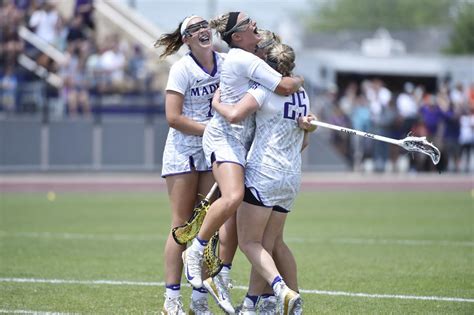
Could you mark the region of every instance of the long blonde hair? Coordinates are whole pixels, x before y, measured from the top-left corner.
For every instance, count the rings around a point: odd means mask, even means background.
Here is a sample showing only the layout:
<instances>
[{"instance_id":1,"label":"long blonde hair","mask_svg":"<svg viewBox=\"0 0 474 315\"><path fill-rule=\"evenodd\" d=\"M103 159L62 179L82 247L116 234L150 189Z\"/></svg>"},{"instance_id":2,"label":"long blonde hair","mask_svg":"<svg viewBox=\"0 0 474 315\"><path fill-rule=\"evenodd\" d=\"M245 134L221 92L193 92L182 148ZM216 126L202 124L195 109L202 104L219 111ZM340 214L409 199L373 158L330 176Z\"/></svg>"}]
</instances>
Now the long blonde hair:
<instances>
[{"instance_id":1,"label":"long blonde hair","mask_svg":"<svg viewBox=\"0 0 474 315\"><path fill-rule=\"evenodd\" d=\"M295 54L293 48L285 44L279 43L275 43L270 49L267 54L267 63L271 66L277 71L284 76L291 76L292 71L295 66Z\"/></svg>"}]
</instances>

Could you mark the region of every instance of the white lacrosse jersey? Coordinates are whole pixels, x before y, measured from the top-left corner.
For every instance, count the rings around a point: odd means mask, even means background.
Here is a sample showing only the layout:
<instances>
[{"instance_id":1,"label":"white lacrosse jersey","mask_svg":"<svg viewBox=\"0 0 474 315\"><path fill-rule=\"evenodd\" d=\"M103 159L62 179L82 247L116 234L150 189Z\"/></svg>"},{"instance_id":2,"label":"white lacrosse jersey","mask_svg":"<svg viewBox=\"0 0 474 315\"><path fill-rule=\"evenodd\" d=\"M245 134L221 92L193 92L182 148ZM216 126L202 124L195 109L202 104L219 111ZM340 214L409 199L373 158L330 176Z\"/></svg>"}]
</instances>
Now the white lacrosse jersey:
<instances>
[{"instance_id":1,"label":"white lacrosse jersey","mask_svg":"<svg viewBox=\"0 0 474 315\"><path fill-rule=\"evenodd\" d=\"M263 166L268 169L273 169L279 173L291 173L295 174L301 172L301 151L304 135L304 130L298 127L298 117L308 115L310 111L310 105L308 96L304 88L288 96L279 96L256 82L248 92L256 99L260 107L256 114L256 127L254 140L247 157L247 167L257 168Z\"/></svg>"},{"instance_id":2,"label":"white lacrosse jersey","mask_svg":"<svg viewBox=\"0 0 474 315\"><path fill-rule=\"evenodd\" d=\"M213 115L212 104L212 99L215 92L219 87L222 65L226 55L221 53L213 52L214 58L214 68L211 73L207 73L190 51L188 54L184 56L171 67L166 88L167 91L174 91L184 95L184 100L182 112L183 115L201 124L207 124ZM170 127L167 140L174 143L178 143L189 146L202 146L202 136L192 135L187 134Z\"/></svg>"},{"instance_id":3,"label":"white lacrosse jersey","mask_svg":"<svg viewBox=\"0 0 474 315\"><path fill-rule=\"evenodd\" d=\"M243 97L250 87L250 80L257 82L264 86L269 90L274 91L283 77L257 56L242 49L237 48L230 49L222 66L222 70L220 78L221 98L222 103L232 104L236 103ZM225 120L225 118L216 112L208 127L214 128L221 131L225 135L232 135L244 144L250 144L253 136L254 126L254 117L251 115L240 122L235 124L231 124Z\"/></svg>"}]
</instances>

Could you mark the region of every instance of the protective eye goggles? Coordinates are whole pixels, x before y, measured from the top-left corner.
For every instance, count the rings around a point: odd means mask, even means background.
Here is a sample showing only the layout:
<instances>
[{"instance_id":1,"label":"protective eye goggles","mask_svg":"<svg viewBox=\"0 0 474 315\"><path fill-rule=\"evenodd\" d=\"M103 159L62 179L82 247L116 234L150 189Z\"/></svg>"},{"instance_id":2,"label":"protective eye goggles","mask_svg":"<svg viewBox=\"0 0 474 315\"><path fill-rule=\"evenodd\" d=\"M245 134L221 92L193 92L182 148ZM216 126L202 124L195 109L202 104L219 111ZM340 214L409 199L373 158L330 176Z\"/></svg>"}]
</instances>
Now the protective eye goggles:
<instances>
[{"instance_id":1,"label":"protective eye goggles","mask_svg":"<svg viewBox=\"0 0 474 315\"><path fill-rule=\"evenodd\" d=\"M209 28L209 22L205 20L202 21L189 26L185 29L184 34L186 37L190 37L191 36L202 29L206 29Z\"/></svg>"},{"instance_id":2,"label":"protective eye goggles","mask_svg":"<svg viewBox=\"0 0 474 315\"><path fill-rule=\"evenodd\" d=\"M237 32L245 31L246 30L248 25L252 22L252 18L248 17L242 20L229 30L223 34L223 36L227 36L230 34ZM246 27L245 28L245 29L242 28Z\"/></svg>"}]
</instances>

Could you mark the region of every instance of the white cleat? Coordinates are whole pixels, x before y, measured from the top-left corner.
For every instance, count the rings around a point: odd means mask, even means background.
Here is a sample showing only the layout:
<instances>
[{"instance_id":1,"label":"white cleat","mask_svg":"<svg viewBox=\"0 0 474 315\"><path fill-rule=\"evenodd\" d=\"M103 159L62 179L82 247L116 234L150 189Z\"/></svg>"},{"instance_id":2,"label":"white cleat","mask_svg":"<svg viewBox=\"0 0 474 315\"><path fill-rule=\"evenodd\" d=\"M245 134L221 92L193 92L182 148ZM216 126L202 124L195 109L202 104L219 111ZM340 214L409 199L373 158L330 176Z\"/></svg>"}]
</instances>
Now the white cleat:
<instances>
[{"instance_id":1,"label":"white cleat","mask_svg":"<svg viewBox=\"0 0 474 315\"><path fill-rule=\"evenodd\" d=\"M182 257L184 266L185 275L187 280L194 288L199 289L203 286L201 274L202 274L202 265L203 253L195 250L192 250L190 246L189 248L182 253Z\"/></svg>"},{"instance_id":2,"label":"white cleat","mask_svg":"<svg viewBox=\"0 0 474 315\"><path fill-rule=\"evenodd\" d=\"M195 300L191 300L190 306L189 315L212 315L214 314L210 311L207 298L203 298Z\"/></svg>"},{"instance_id":3,"label":"white cleat","mask_svg":"<svg viewBox=\"0 0 474 315\"><path fill-rule=\"evenodd\" d=\"M169 298L165 296L165 300L162 311L161 310L161 315L186 315L186 312L184 311L183 304L181 300L181 296L179 296L175 298Z\"/></svg>"},{"instance_id":4,"label":"white cleat","mask_svg":"<svg viewBox=\"0 0 474 315\"><path fill-rule=\"evenodd\" d=\"M275 292L279 292L278 296L278 300L279 304L280 314L285 315L294 314L294 311L295 305L301 304L301 299L300 295L296 292L287 287L285 283L283 282L280 283L276 285L281 287L279 287Z\"/></svg>"},{"instance_id":5,"label":"white cleat","mask_svg":"<svg viewBox=\"0 0 474 315\"><path fill-rule=\"evenodd\" d=\"M258 308L258 314L263 315L274 315L278 314L277 309L278 305L277 298L274 296L269 296L265 298L261 297L258 303L257 310Z\"/></svg>"},{"instance_id":6,"label":"white cleat","mask_svg":"<svg viewBox=\"0 0 474 315\"><path fill-rule=\"evenodd\" d=\"M219 274L215 276L207 278L203 283L203 285L211 295L215 299L217 303L226 313L231 314L235 314L235 311L231 301L229 290L229 281L224 280L222 276Z\"/></svg>"},{"instance_id":7,"label":"white cleat","mask_svg":"<svg viewBox=\"0 0 474 315\"><path fill-rule=\"evenodd\" d=\"M295 301L293 309L292 315L299 315L303 314L303 302L301 298L302 297L296 301Z\"/></svg>"},{"instance_id":8,"label":"white cleat","mask_svg":"<svg viewBox=\"0 0 474 315\"><path fill-rule=\"evenodd\" d=\"M242 304L237 307L236 310L236 314L241 315L255 315L257 314L257 310L252 301L246 297L242 303Z\"/></svg>"}]
</instances>

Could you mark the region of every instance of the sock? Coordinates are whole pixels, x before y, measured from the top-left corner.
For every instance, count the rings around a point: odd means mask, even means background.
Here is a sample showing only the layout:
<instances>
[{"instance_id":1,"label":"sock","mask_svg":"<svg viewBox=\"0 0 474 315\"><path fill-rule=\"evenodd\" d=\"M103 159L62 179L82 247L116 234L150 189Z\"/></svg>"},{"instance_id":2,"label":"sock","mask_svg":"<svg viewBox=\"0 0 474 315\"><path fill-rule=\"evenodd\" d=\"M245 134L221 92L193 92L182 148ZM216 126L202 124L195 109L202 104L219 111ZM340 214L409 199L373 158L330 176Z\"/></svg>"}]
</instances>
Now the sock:
<instances>
[{"instance_id":1,"label":"sock","mask_svg":"<svg viewBox=\"0 0 474 315\"><path fill-rule=\"evenodd\" d=\"M194 301L205 298L206 300L207 298L207 291L204 287L199 289L193 288L192 292L192 296L191 297L193 301Z\"/></svg>"},{"instance_id":2,"label":"sock","mask_svg":"<svg viewBox=\"0 0 474 315\"><path fill-rule=\"evenodd\" d=\"M180 296L180 284L172 284L168 285L167 283L166 288L166 297L170 299L172 299L176 298Z\"/></svg>"},{"instance_id":3,"label":"sock","mask_svg":"<svg viewBox=\"0 0 474 315\"><path fill-rule=\"evenodd\" d=\"M271 285L274 292L276 296L280 296L280 292L285 285L286 287L286 285L284 281L281 277L282 276L276 276Z\"/></svg>"},{"instance_id":4,"label":"sock","mask_svg":"<svg viewBox=\"0 0 474 315\"><path fill-rule=\"evenodd\" d=\"M193 249L196 250L197 250L202 253L203 252L206 245L207 245L208 241L199 239L200 238L196 237L193 242L192 245Z\"/></svg>"},{"instance_id":5,"label":"sock","mask_svg":"<svg viewBox=\"0 0 474 315\"><path fill-rule=\"evenodd\" d=\"M220 272L219 273L222 277L222 278L226 279L230 279L230 275L231 269L232 264L223 264L223 266Z\"/></svg>"},{"instance_id":6,"label":"sock","mask_svg":"<svg viewBox=\"0 0 474 315\"><path fill-rule=\"evenodd\" d=\"M244 301L245 304L252 307L256 307L255 306L258 300L259 296L252 296L247 293ZM248 305L248 303L251 303L251 305Z\"/></svg>"}]
</instances>

